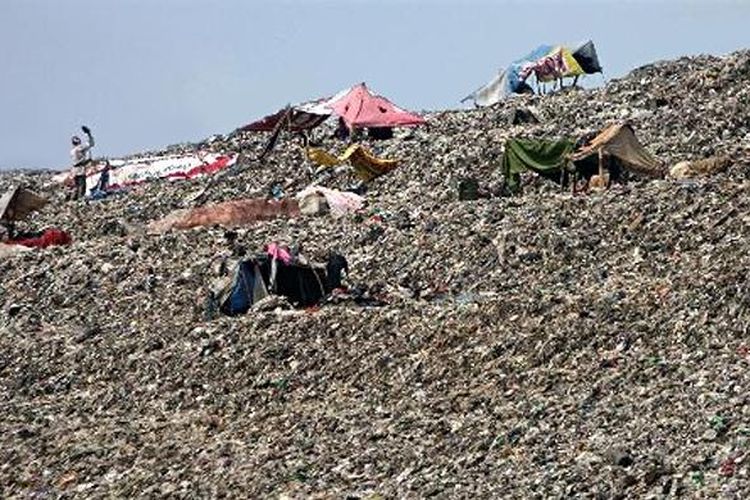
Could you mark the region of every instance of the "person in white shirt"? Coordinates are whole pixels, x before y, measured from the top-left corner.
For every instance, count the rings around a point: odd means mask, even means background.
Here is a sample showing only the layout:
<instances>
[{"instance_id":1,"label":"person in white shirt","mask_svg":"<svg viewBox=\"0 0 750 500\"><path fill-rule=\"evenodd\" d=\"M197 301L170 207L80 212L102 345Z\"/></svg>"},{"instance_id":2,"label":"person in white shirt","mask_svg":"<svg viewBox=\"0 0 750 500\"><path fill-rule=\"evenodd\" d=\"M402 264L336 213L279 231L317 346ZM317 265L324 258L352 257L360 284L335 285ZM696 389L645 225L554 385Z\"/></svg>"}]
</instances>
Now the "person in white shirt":
<instances>
[{"instance_id":1,"label":"person in white shirt","mask_svg":"<svg viewBox=\"0 0 750 500\"><path fill-rule=\"evenodd\" d=\"M84 144L78 136L73 136L71 140L73 147L70 152L71 158L73 163L72 172L74 176L74 190L73 199L77 199L85 197L86 191L86 166L91 161L90 154L90 150L95 144L93 136L90 129L86 126L82 126L81 130L86 134L88 141Z\"/></svg>"}]
</instances>

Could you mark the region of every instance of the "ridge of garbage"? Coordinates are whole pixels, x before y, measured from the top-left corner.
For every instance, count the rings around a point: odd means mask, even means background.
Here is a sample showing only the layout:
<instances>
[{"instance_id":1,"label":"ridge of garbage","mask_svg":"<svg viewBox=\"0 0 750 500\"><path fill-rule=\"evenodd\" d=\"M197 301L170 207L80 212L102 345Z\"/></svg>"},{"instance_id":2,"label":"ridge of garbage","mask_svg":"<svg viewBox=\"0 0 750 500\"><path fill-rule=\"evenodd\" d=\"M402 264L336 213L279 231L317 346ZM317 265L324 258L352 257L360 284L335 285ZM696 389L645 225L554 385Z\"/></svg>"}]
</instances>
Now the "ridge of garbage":
<instances>
[{"instance_id":1,"label":"ridge of garbage","mask_svg":"<svg viewBox=\"0 0 750 500\"><path fill-rule=\"evenodd\" d=\"M195 144L174 145L164 151L210 150L242 153L238 166L212 176L178 182L156 181L92 204L66 202L51 173L1 173L0 192L20 183L51 199L47 208L31 216L30 225L70 228L73 244L0 258L0 490L7 496L76 494L95 497L143 495L388 498L393 497L631 497L671 495L743 497L748 491L750 308L750 50L719 57L695 56L645 66L600 88L512 98L485 109L429 112L427 127L399 131L393 140L367 143L379 155L402 160L400 166L373 182L367 194L366 216L277 218L239 229L239 241L253 252L271 240L299 243L313 259L333 249L347 256L352 281L383 290L390 302L379 309L331 303L314 310L294 310L279 302L239 317L205 320L203 290L212 277L211 261L225 249L222 227L149 234L145 226L174 210L203 204L263 196L274 183L293 195L314 181L297 140L284 136L263 164L252 160L263 150L265 137L237 132ZM623 120L631 123L644 147L667 164L725 154L733 160L726 172L689 180L636 180L600 193L574 196L541 179L527 178L523 195L464 202L456 198L456 179L472 176L490 188L502 184L500 164L504 139L517 136L551 138L580 135ZM532 111L539 123L512 125L509 118L518 107ZM325 133L320 146L339 153L344 146ZM342 188L347 179L333 178L325 185Z\"/></svg>"}]
</instances>

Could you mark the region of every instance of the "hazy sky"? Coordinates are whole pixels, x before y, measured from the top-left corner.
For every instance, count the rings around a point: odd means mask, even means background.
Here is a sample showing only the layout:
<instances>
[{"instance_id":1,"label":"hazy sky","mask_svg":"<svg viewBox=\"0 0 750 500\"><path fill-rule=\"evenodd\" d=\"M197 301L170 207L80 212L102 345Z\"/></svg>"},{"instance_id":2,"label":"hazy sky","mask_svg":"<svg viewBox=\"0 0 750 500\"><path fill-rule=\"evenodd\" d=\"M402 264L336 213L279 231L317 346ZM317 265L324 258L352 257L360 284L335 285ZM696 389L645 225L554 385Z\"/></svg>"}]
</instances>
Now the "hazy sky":
<instances>
[{"instance_id":1,"label":"hazy sky","mask_svg":"<svg viewBox=\"0 0 750 500\"><path fill-rule=\"evenodd\" d=\"M96 154L114 156L175 143L202 139L214 133L226 133L286 104L332 94L361 80L403 107L430 110L461 107L458 100L492 77L497 69L542 43L572 43L590 38L595 40L607 79L624 75L628 70L656 60L698 53L724 54L750 45L750 0L660 1L618 1L338 0L256 1L250 0L0 0L0 167L67 167L70 137L82 123L92 126L97 140Z\"/></svg>"}]
</instances>

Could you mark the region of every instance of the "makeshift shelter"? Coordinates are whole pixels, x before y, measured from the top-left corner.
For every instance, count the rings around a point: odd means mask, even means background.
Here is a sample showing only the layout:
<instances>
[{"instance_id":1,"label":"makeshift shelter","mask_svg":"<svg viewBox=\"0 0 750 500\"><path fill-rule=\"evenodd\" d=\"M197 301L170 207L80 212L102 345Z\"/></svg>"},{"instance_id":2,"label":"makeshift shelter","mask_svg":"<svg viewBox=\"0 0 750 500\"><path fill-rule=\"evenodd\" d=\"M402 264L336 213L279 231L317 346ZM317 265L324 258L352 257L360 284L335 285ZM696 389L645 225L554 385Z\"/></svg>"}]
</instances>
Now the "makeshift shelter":
<instances>
[{"instance_id":1,"label":"makeshift shelter","mask_svg":"<svg viewBox=\"0 0 750 500\"><path fill-rule=\"evenodd\" d=\"M345 95L329 104L334 114L339 115L350 129L376 127L397 127L423 125L426 121L422 117L398 107L384 97L371 93L364 82L354 86Z\"/></svg>"},{"instance_id":2,"label":"makeshift shelter","mask_svg":"<svg viewBox=\"0 0 750 500\"><path fill-rule=\"evenodd\" d=\"M598 73L602 71L593 41L588 41L573 49L562 46L540 45L525 56L513 62L501 71L489 82L461 100L461 102L473 101L476 106L489 106L515 94L525 93L531 91L531 87L527 83L528 77L533 73L537 78L537 82L541 83L564 77L576 77L581 75Z\"/></svg>"},{"instance_id":3,"label":"makeshift shelter","mask_svg":"<svg viewBox=\"0 0 750 500\"><path fill-rule=\"evenodd\" d=\"M265 253L236 262L230 270L230 274L219 279L212 287L212 296L216 300L219 311L230 316L246 313L252 305L271 294L285 296L293 306L306 307L317 304L335 289L341 286L341 277L343 272L348 270L348 263L344 257L335 253L330 255L326 264L309 264L296 261L285 247L272 243L267 248Z\"/></svg>"},{"instance_id":4,"label":"makeshift shelter","mask_svg":"<svg viewBox=\"0 0 750 500\"><path fill-rule=\"evenodd\" d=\"M557 47L547 55L529 64L522 68L519 74L521 80L526 81L531 74L534 74L538 83L548 82L560 79L564 77L574 77L584 74L582 69L572 54L570 50L564 47Z\"/></svg>"},{"instance_id":5,"label":"makeshift shelter","mask_svg":"<svg viewBox=\"0 0 750 500\"><path fill-rule=\"evenodd\" d=\"M251 132L274 132L281 123L283 129L293 132L308 131L320 125L332 114L330 104L345 95L350 89L345 89L331 97L327 97L292 105L288 105L277 112L266 116L256 121L239 128L238 131Z\"/></svg>"},{"instance_id":6,"label":"makeshift shelter","mask_svg":"<svg viewBox=\"0 0 750 500\"><path fill-rule=\"evenodd\" d=\"M238 153L217 153L205 151L197 151L193 153L158 155L138 158L110 160L108 168L108 188L114 190L131 186L158 179L181 180L210 175L234 165L238 159ZM93 191L99 183L101 174L107 163L94 164L86 171L86 184L87 192ZM63 183L68 182L72 177L70 170L57 175L53 179L58 182Z\"/></svg>"},{"instance_id":7,"label":"makeshift shelter","mask_svg":"<svg viewBox=\"0 0 750 500\"><path fill-rule=\"evenodd\" d=\"M509 94L508 76L506 74L506 69L502 69L498 73L492 80L462 99L462 103L470 100L474 102L475 106L488 106L497 103Z\"/></svg>"},{"instance_id":8,"label":"makeshift shelter","mask_svg":"<svg viewBox=\"0 0 750 500\"><path fill-rule=\"evenodd\" d=\"M282 131L302 133L306 138L306 133L319 125L331 115L337 115L343 121L342 130L348 137L354 129L368 129L368 135L372 138L382 139L392 137L392 128L396 127L420 125L426 123L423 117L399 108L384 97L371 93L364 83L360 83L331 97L286 107L278 112L239 128L238 131L251 132L271 132L271 136L257 160L261 161L274 147Z\"/></svg>"},{"instance_id":9,"label":"makeshift shelter","mask_svg":"<svg viewBox=\"0 0 750 500\"><path fill-rule=\"evenodd\" d=\"M573 151L574 143L566 139L556 140L524 139L511 139L506 141L502 164L502 168L507 184L511 190L517 189L520 179L520 174L527 171L533 171L540 175L563 185L567 185L570 171L567 157Z\"/></svg>"},{"instance_id":10,"label":"makeshift shelter","mask_svg":"<svg viewBox=\"0 0 750 500\"><path fill-rule=\"evenodd\" d=\"M568 184L571 175L587 179L595 175L603 176L605 169L611 180L619 179L623 171L627 171L652 177L663 177L665 168L639 142L631 125L627 123L609 125L589 142L575 149L574 142L568 139L552 140L528 139L511 139L506 142L502 168L508 185L512 190L518 187L520 173L532 171L564 186Z\"/></svg>"},{"instance_id":11,"label":"makeshift shelter","mask_svg":"<svg viewBox=\"0 0 750 500\"><path fill-rule=\"evenodd\" d=\"M264 117L257 121L240 128L240 130L250 132L269 132L273 131L280 121L286 120L285 128L290 131L297 132L311 129L317 127L331 115L327 110L321 114L313 113L290 107L286 107L273 114Z\"/></svg>"},{"instance_id":12,"label":"makeshift shelter","mask_svg":"<svg viewBox=\"0 0 750 500\"><path fill-rule=\"evenodd\" d=\"M316 127L333 114L341 117L349 128L380 128L421 125L425 123L424 118L400 108L384 97L371 93L364 82L342 91L331 97L320 99L286 107L278 112L239 128L240 131L274 131L283 120L283 128L289 131L296 132L310 130Z\"/></svg>"},{"instance_id":13,"label":"makeshift shelter","mask_svg":"<svg viewBox=\"0 0 750 500\"><path fill-rule=\"evenodd\" d=\"M602 68L599 61L597 52L593 41L589 40L573 50L572 56L574 57L585 74L593 74L602 72Z\"/></svg>"},{"instance_id":14,"label":"makeshift shelter","mask_svg":"<svg viewBox=\"0 0 750 500\"><path fill-rule=\"evenodd\" d=\"M547 55L554 48L549 45L540 45L525 56L513 62L506 68L500 71L497 76L487 84L481 87L460 101L462 102L473 100L476 106L488 106L496 103L508 96L514 93L518 93L523 86L523 81L520 75L522 69L527 65Z\"/></svg>"},{"instance_id":15,"label":"makeshift shelter","mask_svg":"<svg viewBox=\"0 0 750 500\"><path fill-rule=\"evenodd\" d=\"M49 202L47 200L20 186L18 186L9 190L0 197L0 221L13 222L22 220L35 211L39 210Z\"/></svg>"},{"instance_id":16,"label":"makeshift shelter","mask_svg":"<svg viewBox=\"0 0 750 500\"><path fill-rule=\"evenodd\" d=\"M608 126L586 145L571 155L570 159L575 165L577 172L586 174L596 171L600 173L603 169L607 169L613 178L617 178L623 169L634 173L651 177L663 177L665 173L663 165L646 150L638 140L631 125L627 123L621 123Z\"/></svg>"},{"instance_id":17,"label":"makeshift shelter","mask_svg":"<svg viewBox=\"0 0 750 500\"><path fill-rule=\"evenodd\" d=\"M258 261L261 274L268 285L272 293L286 297L294 305L304 307L316 304L328 294L332 289L329 285L325 265L303 264L292 262L286 263L266 257L261 257Z\"/></svg>"},{"instance_id":18,"label":"makeshift shelter","mask_svg":"<svg viewBox=\"0 0 750 500\"><path fill-rule=\"evenodd\" d=\"M59 229L53 228L33 232L23 231L16 231L15 222L26 219L29 215L45 206L49 201L19 186L6 192L0 199L0 221L3 227L4 238L8 238L4 247L11 246L18 246L44 248L52 246L70 244L72 240L69 234ZM9 253L6 247L5 253Z\"/></svg>"},{"instance_id":19,"label":"makeshift shelter","mask_svg":"<svg viewBox=\"0 0 750 500\"><path fill-rule=\"evenodd\" d=\"M244 260L236 263L229 277L219 280L215 285L215 293L219 309L224 315L233 316L243 314L247 312L251 306L269 295L258 264L255 260Z\"/></svg>"}]
</instances>

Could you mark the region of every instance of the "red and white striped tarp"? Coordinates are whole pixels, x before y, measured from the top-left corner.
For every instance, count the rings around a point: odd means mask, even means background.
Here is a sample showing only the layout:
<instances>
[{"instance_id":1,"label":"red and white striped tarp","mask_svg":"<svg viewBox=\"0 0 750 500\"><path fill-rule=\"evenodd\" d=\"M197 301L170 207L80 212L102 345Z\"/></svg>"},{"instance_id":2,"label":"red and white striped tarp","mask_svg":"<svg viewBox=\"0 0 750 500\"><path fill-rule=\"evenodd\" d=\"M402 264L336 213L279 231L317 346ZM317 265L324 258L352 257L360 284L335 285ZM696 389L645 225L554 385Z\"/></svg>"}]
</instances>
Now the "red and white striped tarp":
<instances>
[{"instance_id":1,"label":"red and white striped tarp","mask_svg":"<svg viewBox=\"0 0 750 500\"><path fill-rule=\"evenodd\" d=\"M236 153L224 154L220 153L198 152L189 154L156 156L125 160L110 160L110 169L109 186L113 188L121 188L156 179L165 179L174 180L189 179L205 175L209 175L235 164L238 156ZM101 168L101 164L94 164L87 173L87 191L95 187L99 179ZM54 177L59 182L67 182L70 178L70 172L65 172Z\"/></svg>"}]
</instances>

